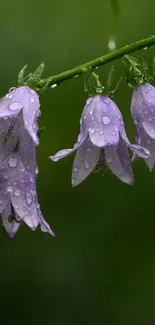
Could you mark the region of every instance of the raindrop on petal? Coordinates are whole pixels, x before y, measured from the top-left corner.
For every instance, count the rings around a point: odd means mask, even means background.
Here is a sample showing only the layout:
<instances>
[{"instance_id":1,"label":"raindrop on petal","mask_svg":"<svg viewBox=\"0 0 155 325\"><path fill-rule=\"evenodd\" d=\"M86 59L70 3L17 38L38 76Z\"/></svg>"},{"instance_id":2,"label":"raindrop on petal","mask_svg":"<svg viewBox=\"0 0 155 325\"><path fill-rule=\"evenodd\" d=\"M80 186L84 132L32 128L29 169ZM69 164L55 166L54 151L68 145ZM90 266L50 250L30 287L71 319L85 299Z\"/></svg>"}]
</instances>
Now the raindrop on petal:
<instances>
[{"instance_id":1,"label":"raindrop on petal","mask_svg":"<svg viewBox=\"0 0 155 325\"><path fill-rule=\"evenodd\" d=\"M86 169L90 168L90 165L88 161L86 160L85 159L84 164Z\"/></svg>"},{"instance_id":2,"label":"raindrop on petal","mask_svg":"<svg viewBox=\"0 0 155 325\"><path fill-rule=\"evenodd\" d=\"M19 189L16 189L15 191L15 195L18 196L20 196L21 192Z\"/></svg>"},{"instance_id":3,"label":"raindrop on petal","mask_svg":"<svg viewBox=\"0 0 155 325\"><path fill-rule=\"evenodd\" d=\"M106 125L108 125L110 123L111 119L108 115L104 115L102 119L103 123Z\"/></svg>"},{"instance_id":4,"label":"raindrop on petal","mask_svg":"<svg viewBox=\"0 0 155 325\"><path fill-rule=\"evenodd\" d=\"M37 165L36 168L36 176L39 172L39 169Z\"/></svg>"},{"instance_id":5,"label":"raindrop on petal","mask_svg":"<svg viewBox=\"0 0 155 325\"><path fill-rule=\"evenodd\" d=\"M22 109L22 104L18 102L14 102L9 105L9 110L14 111L21 109Z\"/></svg>"},{"instance_id":6,"label":"raindrop on petal","mask_svg":"<svg viewBox=\"0 0 155 325\"><path fill-rule=\"evenodd\" d=\"M29 205L31 205L33 200L32 195L28 192L26 192L26 200Z\"/></svg>"},{"instance_id":7,"label":"raindrop on petal","mask_svg":"<svg viewBox=\"0 0 155 325\"><path fill-rule=\"evenodd\" d=\"M86 104L89 105L90 105L93 99L91 96L89 99L88 97Z\"/></svg>"},{"instance_id":8,"label":"raindrop on petal","mask_svg":"<svg viewBox=\"0 0 155 325\"><path fill-rule=\"evenodd\" d=\"M7 192L12 192L12 187L10 185L7 189Z\"/></svg>"},{"instance_id":9,"label":"raindrop on petal","mask_svg":"<svg viewBox=\"0 0 155 325\"><path fill-rule=\"evenodd\" d=\"M10 157L8 160L8 163L9 167L13 168L17 166L18 162L18 159L14 157Z\"/></svg>"}]
</instances>

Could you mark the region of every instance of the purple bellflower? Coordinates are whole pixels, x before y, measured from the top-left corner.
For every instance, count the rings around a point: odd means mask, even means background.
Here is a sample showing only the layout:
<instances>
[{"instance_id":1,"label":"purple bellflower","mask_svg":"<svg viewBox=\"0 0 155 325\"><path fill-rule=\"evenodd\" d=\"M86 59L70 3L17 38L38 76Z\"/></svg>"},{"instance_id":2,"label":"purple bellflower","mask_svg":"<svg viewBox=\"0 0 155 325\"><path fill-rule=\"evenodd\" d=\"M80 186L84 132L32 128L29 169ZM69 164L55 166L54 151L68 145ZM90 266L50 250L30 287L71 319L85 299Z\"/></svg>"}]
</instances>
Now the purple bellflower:
<instances>
[{"instance_id":1,"label":"purple bellflower","mask_svg":"<svg viewBox=\"0 0 155 325\"><path fill-rule=\"evenodd\" d=\"M38 126L37 121L40 114L40 108L39 97L35 91L26 86L22 86L9 92L0 102L0 212L3 222L5 228L11 237L13 237L17 231L22 221L23 221L33 230L35 230L39 224L42 231L47 232L54 235L50 227L43 218L38 202L36 190L36 177L38 169L36 165L36 147L39 143L39 140L37 136Z\"/></svg>"},{"instance_id":2,"label":"purple bellflower","mask_svg":"<svg viewBox=\"0 0 155 325\"><path fill-rule=\"evenodd\" d=\"M10 237L13 237L17 231L22 221L24 221L32 230L36 229L39 224L42 231L50 233L52 235L54 235L48 224L44 219L41 212L37 197L36 188L36 176L29 172L25 167L18 154L16 153L12 153L0 163L0 213L2 216L3 224Z\"/></svg>"},{"instance_id":3,"label":"purple bellflower","mask_svg":"<svg viewBox=\"0 0 155 325\"><path fill-rule=\"evenodd\" d=\"M5 97L1 99L0 104L0 160L4 158L11 151L18 151L19 155L21 158L26 168L34 174L36 169L35 160L35 147L39 144L39 140L37 135L38 127L37 121L40 114L40 108L39 97L35 91L26 86L22 86L9 92Z\"/></svg>"},{"instance_id":4,"label":"purple bellflower","mask_svg":"<svg viewBox=\"0 0 155 325\"><path fill-rule=\"evenodd\" d=\"M58 152L53 156L49 157L54 161L57 161L62 158L66 157L74 151L77 150L73 165L72 176L72 185L75 186L82 182L94 169L100 159L104 160L112 172L121 180L126 183L131 184L133 183L133 176L128 148L130 149L139 156L145 158L149 158L149 151L139 145L132 145L128 139L125 130L122 116L117 106L111 99L106 96L101 95L97 95L88 99L80 120L80 133L77 142L72 149L65 149Z\"/></svg>"},{"instance_id":5,"label":"purple bellflower","mask_svg":"<svg viewBox=\"0 0 155 325\"><path fill-rule=\"evenodd\" d=\"M147 83L145 84L140 86L135 89L133 93L131 105L131 112L136 128L136 142L140 145L144 146L146 148L150 151L150 157L144 159L150 171L152 170L154 165L155 159L155 88L151 85Z\"/></svg>"}]
</instances>

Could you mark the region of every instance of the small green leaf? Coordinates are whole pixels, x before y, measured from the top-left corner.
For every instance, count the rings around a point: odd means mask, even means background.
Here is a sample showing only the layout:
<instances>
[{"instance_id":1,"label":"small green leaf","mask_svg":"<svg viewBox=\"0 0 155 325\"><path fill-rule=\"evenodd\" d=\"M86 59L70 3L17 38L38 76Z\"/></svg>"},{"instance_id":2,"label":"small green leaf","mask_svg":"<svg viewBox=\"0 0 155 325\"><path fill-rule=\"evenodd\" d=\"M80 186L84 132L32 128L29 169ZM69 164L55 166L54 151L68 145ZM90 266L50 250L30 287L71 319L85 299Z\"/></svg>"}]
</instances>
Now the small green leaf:
<instances>
[{"instance_id":1,"label":"small green leaf","mask_svg":"<svg viewBox=\"0 0 155 325\"><path fill-rule=\"evenodd\" d=\"M28 65L25 65L21 70L19 73L18 78L18 84L21 85L22 85L24 81L24 76L26 68L27 70Z\"/></svg>"}]
</instances>

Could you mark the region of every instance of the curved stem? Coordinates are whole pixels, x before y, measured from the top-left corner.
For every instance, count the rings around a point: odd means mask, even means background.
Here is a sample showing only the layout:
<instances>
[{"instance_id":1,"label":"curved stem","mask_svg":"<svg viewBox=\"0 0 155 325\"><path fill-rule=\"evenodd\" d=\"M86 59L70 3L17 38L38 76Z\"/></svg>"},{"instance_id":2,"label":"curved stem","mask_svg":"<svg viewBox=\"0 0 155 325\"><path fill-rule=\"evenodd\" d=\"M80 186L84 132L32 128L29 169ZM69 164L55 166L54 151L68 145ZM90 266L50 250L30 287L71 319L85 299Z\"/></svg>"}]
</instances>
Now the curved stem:
<instances>
[{"instance_id":1,"label":"curved stem","mask_svg":"<svg viewBox=\"0 0 155 325\"><path fill-rule=\"evenodd\" d=\"M96 68L110 62L122 57L127 54L132 53L138 50L147 48L153 45L155 45L155 36L151 36L151 37L138 41L129 45L124 46L119 49L109 53L105 55L90 61L84 64L58 74L53 76L46 79L43 79L37 83L37 88L50 87L55 86L66 80L80 75L89 71L90 68Z\"/></svg>"}]
</instances>

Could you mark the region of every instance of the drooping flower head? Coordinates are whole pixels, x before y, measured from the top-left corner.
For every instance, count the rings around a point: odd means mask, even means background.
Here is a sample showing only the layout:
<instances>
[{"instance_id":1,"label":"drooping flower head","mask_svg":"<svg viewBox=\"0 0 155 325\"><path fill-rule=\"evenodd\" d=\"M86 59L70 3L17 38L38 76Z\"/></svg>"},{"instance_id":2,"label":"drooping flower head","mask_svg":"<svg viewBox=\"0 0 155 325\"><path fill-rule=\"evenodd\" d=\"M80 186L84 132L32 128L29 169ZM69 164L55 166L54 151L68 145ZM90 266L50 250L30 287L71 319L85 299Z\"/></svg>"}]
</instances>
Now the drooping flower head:
<instances>
[{"instance_id":1,"label":"drooping flower head","mask_svg":"<svg viewBox=\"0 0 155 325\"><path fill-rule=\"evenodd\" d=\"M145 158L145 161L151 172L155 161L155 88L151 85L147 83L146 83L134 89L132 98L131 107L131 112L136 128L136 141L138 144L143 146L149 150L151 155L147 158Z\"/></svg>"},{"instance_id":2,"label":"drooping flower head","mask_svg":"<svg viewBox=\"0 0 155 325\"><path fill-rule=\"evenodd\" d=\"M36 188L36 176L34 175L26 169L18 154L13 152L0 163L0 213L2 216L2 220L5 228L11 237L13 237L18 229L23 220L32 230L36 229L39 224L42 231L50 233L52 235L54 235L50 227L44 219L41 212L37 197Z\"/></svg>"},{"instance_id":3,"label":"drooping flower head","mask_svg":"<svg viewBox=\"0 0 155 325\"><path fill-rule=\"evenodd\" d=\"M37 135L38 127L38 118L41 113L39 107L40 107L39 98L36 92L27 86L23 86L16 89L11 90L0 102L0 160L4 158L11 151L18 151L21 158L27 169L34 173L36 168L35 163L35 146L39 145L39 140Z\"/></svg>"},{"instance_id":4,"label":"drooping flower head","mask_svg":"<svg viewBox=\"0 0 155 325\"><path fill-rule=\"evenodd\" d=\"M108 166L116 176L124 182L129 184L133 184L133 175L130 162L130 158L128 148L135 152L139 156L145 158L149 157L149 151L138 145L132 145L128 139L125 130L122 116L117 106L108 96L97 95L88 99L80 120L80 133L77 142L72 149L65 149L58 152L53 156L49 157L54 161L57 161L62 158L66 157L74 151L77 150L73 165L72 176L72 185L75 186L84 180L93 170L101 156L102 156Z\"/></svg>"}]
</instances>

